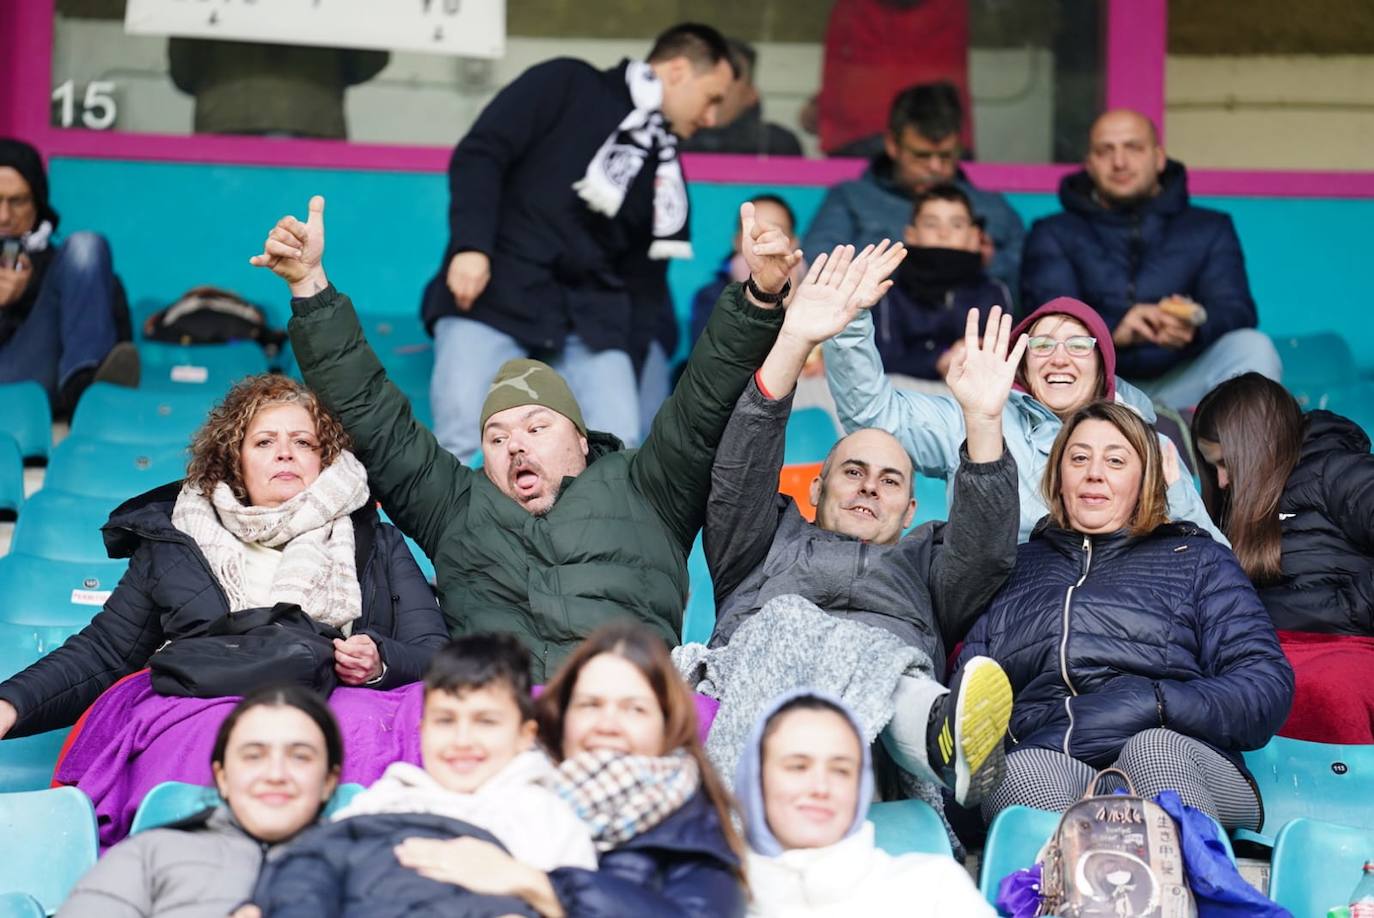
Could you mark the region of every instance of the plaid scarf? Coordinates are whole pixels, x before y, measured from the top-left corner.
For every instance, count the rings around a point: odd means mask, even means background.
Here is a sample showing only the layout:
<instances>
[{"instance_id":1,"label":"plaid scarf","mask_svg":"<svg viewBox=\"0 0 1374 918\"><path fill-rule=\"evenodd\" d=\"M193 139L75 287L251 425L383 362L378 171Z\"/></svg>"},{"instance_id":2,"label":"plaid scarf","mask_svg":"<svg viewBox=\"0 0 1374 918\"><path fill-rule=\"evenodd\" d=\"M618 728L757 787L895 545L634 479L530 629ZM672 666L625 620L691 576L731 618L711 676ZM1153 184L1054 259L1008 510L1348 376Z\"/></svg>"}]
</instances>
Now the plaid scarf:
<instances>
[{"instance_id":1,"label":"plaid scarf","mask_svg":"<svg viewBox=\"0 0 1374 918\"><path fill-rule=\"evenodd\" d=\"M564 760L558 767L559 778L553 787L591 830L594 844L599 852L611 850L657 825L681 807L700 787L700 776L697 763L686 750L680 749L666 756L625 755L609 750L588 751Z\"/></svg>"}]
</instances>

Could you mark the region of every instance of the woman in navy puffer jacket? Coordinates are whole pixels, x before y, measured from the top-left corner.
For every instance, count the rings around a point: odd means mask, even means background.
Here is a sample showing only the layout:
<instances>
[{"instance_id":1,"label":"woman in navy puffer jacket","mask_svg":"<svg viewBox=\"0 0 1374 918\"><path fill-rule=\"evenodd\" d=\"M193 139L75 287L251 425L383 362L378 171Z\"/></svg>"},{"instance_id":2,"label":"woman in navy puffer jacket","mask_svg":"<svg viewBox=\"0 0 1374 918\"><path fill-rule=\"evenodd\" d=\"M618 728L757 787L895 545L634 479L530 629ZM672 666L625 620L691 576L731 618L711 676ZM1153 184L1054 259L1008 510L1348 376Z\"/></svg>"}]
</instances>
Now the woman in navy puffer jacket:
<instances>
[{"instance_id":1,"label":"woman in navy puffer jacket","mask_svg":"<svg viewBox=\"0 0 1374 918\"><path fill-rule=\"evenodd\" d=\"M986 819L1013 803L1061 811L1082 796L1096 769L1116 765L1147 798L1167 788L1229 827L1259 828L1263 808L1238 752L1263 746L1283 722L1292 701L1293 674L1279 647L1269 617L1232 553L1189 522L1167 522L1166 481L1179 475L1175 456L1166 465L1150 427L1127 407L1095 401L1066 421L1052 448L1043 486L1050 512L1019 551L1014 574L970 634L960 659L989 655L1005 668L1017 695L1008 735L1007 775L1003 785L983 802Z\"/></svg>"}]
</instances>

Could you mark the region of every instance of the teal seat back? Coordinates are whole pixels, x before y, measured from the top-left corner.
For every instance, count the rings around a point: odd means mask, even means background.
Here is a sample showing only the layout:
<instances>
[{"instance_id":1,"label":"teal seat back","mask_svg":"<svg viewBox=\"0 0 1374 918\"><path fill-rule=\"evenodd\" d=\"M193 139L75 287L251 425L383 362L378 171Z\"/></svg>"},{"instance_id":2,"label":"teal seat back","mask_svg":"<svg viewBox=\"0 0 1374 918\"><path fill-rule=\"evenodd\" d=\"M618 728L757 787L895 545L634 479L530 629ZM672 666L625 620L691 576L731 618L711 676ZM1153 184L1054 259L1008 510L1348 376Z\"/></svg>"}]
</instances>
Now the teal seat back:
<instances>
[{"instance_id":1,"label":"teal seat back","mask_svg":"<svg viewBox=\"0 0 1374 918\"><path fill-rule=\"evenodd\" d=\"M1358 826L1374 825L1374 746L1347 746L1316 743L1275 736L1260 750L1244 753L1244 760L1261 792L1266 820L1259 833L1236 831L1235 838L1272 845L1278 832L1287 822L1300 817Z\"/></svg>"},{"instance_id":2,"label":"teal seat back","mask_svg":"<svg viewBox=\"0 0 1374 918\"><path fill-rule=\"evenodd\" d=\"M46 913L41 903L29 895L21 893L6 893L0 895L0 918L45 918Z\"/></svg>"},{"instance_id":3,"label":"teal seat back","mask_svg":"<svg viewBox=\"0 0 1374 918\"><path fill-rule=\"evenodd\" d=\"M113 443L74 436L66 439L53 450L44 481L44 489L79 495L114 499L120 502L167 483L180 480L185 477L188 455L184 445Z\"/></svg>"},{"instance_id":4,"label":"teal seat back","mask_svg":"<svg viewBox=\"0 0 1374 918\"><path fill-rule=\"evenodd\" d=\"M431 584L436 584L435 568L432 562L415 541L407 535L403 535L404 541L425 578ZM379 516L385 523L395 525L383 508L379 508Z\"/></svg>"},{"instance_id":5,"label":"teal seat back","mask_svg":"<svg viewBox=\"0 0 1374 918\"><path fill-rule=\"evenodd\" d=\"M999 813L989 828L981 863L979 886L987 902L995 904L1002 879L1017 870L1031 867L1037 860L1042 849L1058 827L1062 814L1023 806L1011 806ZM1235 856L1226 834L1218 823L1215 831L1233 864Z\"/></svg>"},{"instance_id":6,"label":"teal seat back","mask_svg":"<svg viewBox=\"0 0 1374 918\"><path fill-rule=\"evenodd\" d=\"M682 643L707 643L714 629L715 621L715 604L712 580L704 553L702 536L698 533L688 560L689 595L684 614L682 632Z\"/></svg>"},{"instance_id":7,"label":"teal seat back","mask_svg":"<svg viewBox=\"0 0 1374 918\"><path fill-rule=\"evenodd\" d=\"M145 795L137 810L129 834L169 825L195 815L208 808L220 805L222 801L215 788L173 781L159 783ZM324 817L328 818L348 804L364 787L355 783L339 784L325 809Z\"/></svg>"},{"instance_id":8,"label":"teal seat back","mask_svg":"<svg viewBox=\"0 0 1374 918\"><path fill-rule=\"evenodd\" d=\"M949 515L946 482L941 479L932 478L917 474L914 492L917 503L916 515L913 517L912 528L927 522L947 520Z\"/></svg>"},{"instance_id":9,"label":"teal seat back","mask_svg":"<svg viewBox=\"0 0 1374 918\"><path fill-rule=\"evenodd\" d=\"M0 429L0 510L18 511L22 507L24 500L24 484L23 457L18 443L12 435Z\"/></svg>"},{"instance_id":10,"label":"teal seat back","mask_svg":"<svg viewBox=\"0 0 1374 918\"><path fill-rule=\"evenodd\" d=\"M0 743L0 793L41 790L50 787L58 756L69 732L68 728L20 738L9 738ZM77 630L79 626L39 626L16 624L0 621L0 682L27 667L61 644ZM0 595L5 595L10 586L0 576ZM14 556L0 557L0 566L13 560ZM0 604L0 608L12 612L12 607Z\"/></svg>"},{"instance_id":11,"label":"teal seat back","mask_svg":"<svg viewBox=\"0 0 1374 918\"><path fill-rule=\"evenodd\" d=\"M1316 406L1346 417L1360 426L1369 437L1374 442L1374 381L1362 380L1330 391L1320 405Z\"/></svg>"},{"instance_id":12,"label":"teal seat back","mask_svg":"<svg viewBox=\"0 0 1374 918\"><path fill-rule=\"evenodd\" d=\"M874 825L876 846L894 856L909 853L920 853L953 856L951 844L943 822L937 812L924 801L911 799L871 804L867 817Z\"/></svg>"},{"instance_id":13,"label":"teal seat back","mask_svg":"<svg viewBox=\"0 0 1374 918\"><path fill-rule=\"evenodd\" d=\"M36 382L25 381L14 383L0 384L0 430L12 436L18 444L23 458L44 459L49 455L52 443L52 420L50 406L45 390Z\"/></svg>"},{"instance_id":14,"label":"teal seat back","mask_svg":"<svg viewBox=\"0 0 1374 918\"><path fill-rule=\"evenodd\" d=\"M824 409L812 407L793 410L787 422L784 458L784 464L789 465L822 462L841 435L832 417Z\"/></svg>"},{"instance_id":15,"label":"teal seat back","mask_svg":"<svg viewBox=\"0 0 1374 918\"><path fill-rule=\"evenodd\" d=\"M108 560L101 529L113 509L121 501L115 496L100 497L68 494L44 488L37 492L27 501L14 532L11 551L48 559L71 562L102 562Z\"/></svg>"},{"instance_id":16,"label":"teal seat back","mask_svg":"<svg viewBox=\"0 0 1374 918\"><path fill-rule=\"evenodd\" d=\"M143 390L204 391L221 397L236 382L245 377L267 372L269 363L261 345L250 341L235 341L217 344L197 344L185 345L162 342L142 341L137 344L141 366L139 388Z\"/></svg>"},{"instance_id":17,"label":"teal seat back","mask_svg":"<svg viewBox=\"0 0 1374 918\"><path fill-rule=\"evenodd\" d=\"M0 794L0 893L24 893L36 899L47 913L55 912L79 878L95 864L97 856L97 827L92 802L80 791L70 786L29 792Z\"/></svg>"},{"instance_id":18,"label":"teal seat back","mask_svg":"<svg viewBox=\"0 0 1374 918\"><path fill-rule=\"evenodd\" d=\"M59 626L75 630L88 623L101 608L127 568L127 559L74 562L48 559L17 552L0 557L0 614L0 622L28 626Z\"/></svg>"},{"instance_id":19,"label":"teal seat back","mask_svg":"<svg viewBox=\"0 0 1374 918\"><path fill-rule=\"evenodd\" d=\"M1329 390L1357 380L1358 369L1350 346L1341 335L1333 332L1300 336L1274 337L1273 341L1283 364L1283 383L1295 396L1304 409L1319 407L1323 394Z\"/></svg>"},{"instance_id":20,"label":"teal seat back","mask_svg":"<svg viewBox=\"0 0 1374 918\"><path fill-rule=\"evenodd\" d=\"M1269 896L1297 916L1324 916L1330 908L1348 903L1350 895L1362 878L1362 867L1365 861L1374 858L1374 826L1359 828L1333 824L1305 818L1299 818L1287 823L1278 833L1273 851Z\"/></svg>"},{"instance_id":21,"label":"teal seat back","mask_svg":"<svg viewBox=\"0 0 1374 918\"><path fill-rule=\"evenodd\" d=\"M140 444L158 443L185 446L204 421L209 411L222 397L224 391L200 386L175 389L132 389L104 383L93 383L78 402L71 426L72 435L103 441Z\"/></svg>"}]
</instances>

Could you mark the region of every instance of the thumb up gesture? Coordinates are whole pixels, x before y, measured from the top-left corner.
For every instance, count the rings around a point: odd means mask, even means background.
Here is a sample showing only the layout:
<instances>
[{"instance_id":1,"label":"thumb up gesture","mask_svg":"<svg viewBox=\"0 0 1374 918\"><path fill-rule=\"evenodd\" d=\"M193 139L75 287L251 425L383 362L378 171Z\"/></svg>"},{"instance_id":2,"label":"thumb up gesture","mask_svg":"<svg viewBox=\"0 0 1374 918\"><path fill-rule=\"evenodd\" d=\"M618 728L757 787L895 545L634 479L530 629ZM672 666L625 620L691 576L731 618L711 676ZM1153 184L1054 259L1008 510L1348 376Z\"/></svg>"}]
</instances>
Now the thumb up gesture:
<instances>
[{"instance_id":1,"label":"thumb up gesture","mask_svg":"<svg viewBox=\"0 0 1374 918\"><path fill-rule=\"evenodd\" d=\"M317 195L309 200L307 221L303 222L290 215L282 217L270 231L264 243L263 252L250 258L250 265L268 268L288 283L293 296L310 296L329 285L321 263L324 250L324 197Z\"/></svg>"}]
</instances>

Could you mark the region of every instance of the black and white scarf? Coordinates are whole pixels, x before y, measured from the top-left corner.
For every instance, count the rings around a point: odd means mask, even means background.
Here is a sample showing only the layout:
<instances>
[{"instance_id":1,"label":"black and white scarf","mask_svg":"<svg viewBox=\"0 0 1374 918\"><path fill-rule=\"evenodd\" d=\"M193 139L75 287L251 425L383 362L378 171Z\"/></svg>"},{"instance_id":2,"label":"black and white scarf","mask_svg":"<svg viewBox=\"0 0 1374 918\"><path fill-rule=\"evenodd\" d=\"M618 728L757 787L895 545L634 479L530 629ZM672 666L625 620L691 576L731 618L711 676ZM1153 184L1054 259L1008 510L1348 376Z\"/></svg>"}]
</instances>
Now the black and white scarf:
<instances>
[{"instance_id":1,"label":"black and white scarf","mask_svg":"<svg viewBox=\"0 0 1374 918\"><path fill-rule=\"evenodd\" d=\"M593 843L598 851L608 851L654 827L680 808L700 788L700 775L696 760L684 749L663 756L629 755L609 750L587 751L568 758L559 764L554 789L572 808L591 831Z\"/></svg>"},{"instance_id":2,"label":"black and white scarf","mask_svg":"<svg viewBox=\"0 0 1374 918\"><path fill-rule=\"evenodd\" d=\"M677 151L677 138L669 129L662 111L663 85L649 65L643 61L631 60L626 63L625 77L634 106L594 155L583 178L573 184L573 188L592 210L614 218L618 214L628 190L648 159L655 158L653 237L648 254L652 259L691 258L688 197Z\"/></svg>"}]
</instances>

